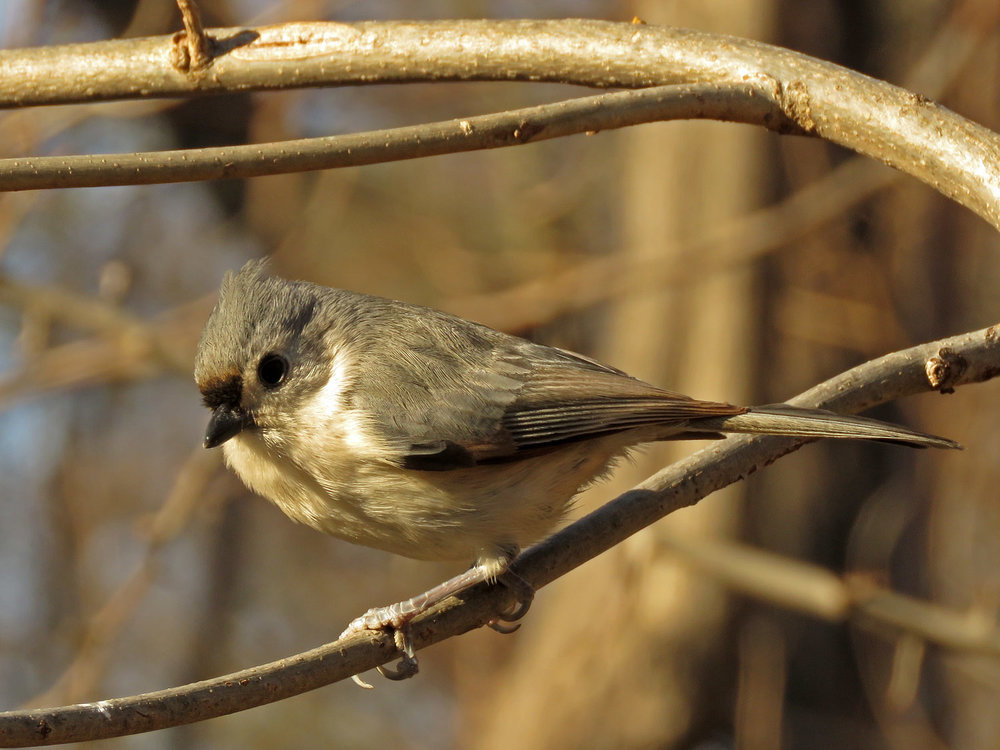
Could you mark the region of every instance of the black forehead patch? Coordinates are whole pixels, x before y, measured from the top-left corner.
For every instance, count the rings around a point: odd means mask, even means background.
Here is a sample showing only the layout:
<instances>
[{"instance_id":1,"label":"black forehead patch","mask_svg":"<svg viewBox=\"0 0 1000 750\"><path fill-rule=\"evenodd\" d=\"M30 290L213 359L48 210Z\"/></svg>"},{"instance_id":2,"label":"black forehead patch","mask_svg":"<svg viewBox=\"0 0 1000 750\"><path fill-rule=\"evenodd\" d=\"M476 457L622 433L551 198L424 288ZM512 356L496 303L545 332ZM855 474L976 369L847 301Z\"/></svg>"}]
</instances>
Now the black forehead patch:
<instances>
[{"instance_id":1,"label":"black forehead patch","mask_svg":"<svg viewBox=\"0 0 1000 750\"><path fill-rule=\"evenodd\" d=\"M242 379L240 375L235 374L224 378L212 378L199 386L204 405L213 410L221 406L238 407L242 397Z\"/></svg>"}]
</instances>

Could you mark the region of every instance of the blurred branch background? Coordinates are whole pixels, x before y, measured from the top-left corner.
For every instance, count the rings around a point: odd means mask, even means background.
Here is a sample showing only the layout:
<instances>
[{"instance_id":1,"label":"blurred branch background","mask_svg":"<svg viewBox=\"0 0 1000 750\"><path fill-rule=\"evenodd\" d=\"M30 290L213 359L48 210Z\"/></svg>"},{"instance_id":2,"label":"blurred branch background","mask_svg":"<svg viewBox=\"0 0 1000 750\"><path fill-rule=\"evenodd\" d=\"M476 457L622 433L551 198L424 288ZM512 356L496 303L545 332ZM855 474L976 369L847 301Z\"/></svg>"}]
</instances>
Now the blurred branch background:
<instances>
[{"instance_id":1,"label":"blurred branch background","mask_svg":"<svg viewBox=\"0 0 1000 750\"><path fill-rule=\"evenodd\" d=\"M995 232L984 222L923 186L820 142L717 123L670 123L510 149L345 170L214 183L53 191L0 195L0 518L0 706L49 705L124 695L179 684L281 657L333 639L346 622L372 605L398 600L457 571L346 545L298 527L238 485L199 444L206 417L189 373L193 347L223 271L266 252L283 275L429 304L603 359L642 378L708 399L773 402L871 356L997 321L1000 269ZM426 651L418 679L365 692L345 683L224 719L117 741L123 747L396 747L991 748L999 743L997 660L950 652L870 627L822 622L728 591L697 567L688 567L678 538L729 537L994 622L1000 598L999 479L995 381L946 398L927 396L887 407L878 415L959 439L969 450L939 455L873 445L815 445L643 533L544 591L517 636L477 632ZM383 2L199 0L207 26L322 19L583 16L695 27L775 42L907 86L994 130L999 129L997 11L993 0L783 0L460 2ZM162 102L43 108L0 113L0 156L173 148L273 140L393 126L551 101L574 91L550 85L491 83L291 91ZM0 8L0 45L10 47L171 33L181 24L175 4L158 0L10 0ZM581 509L601 503L691 446L647 450L580 500ZM648 285L645 261L699 269ZM810 189L818 220L778 209ZM549 279L558 290L556 303L536 293ZM721 237L707 254L700 237ZM608 273L570 275L585 265ZM639 293L607 295L607 286Z\"/></svg>"}]
</instances>

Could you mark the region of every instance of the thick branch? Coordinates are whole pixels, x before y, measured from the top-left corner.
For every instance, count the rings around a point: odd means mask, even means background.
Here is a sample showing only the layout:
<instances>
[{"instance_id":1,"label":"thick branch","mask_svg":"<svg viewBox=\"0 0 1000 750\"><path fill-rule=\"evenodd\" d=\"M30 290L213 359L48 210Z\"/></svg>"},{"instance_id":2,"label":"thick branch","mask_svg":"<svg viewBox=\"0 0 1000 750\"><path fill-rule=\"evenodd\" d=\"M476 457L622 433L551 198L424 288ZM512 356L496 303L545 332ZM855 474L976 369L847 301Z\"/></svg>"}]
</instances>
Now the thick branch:
<instances>
[{"instance_id":1,"label":"thick branch","mask_svg":"<svg viewBox=\"0 0 1000 750\"><path fill-rule=\"evenodd\" d=\"M0 744L6 747L61 743L131 734L207 719L286 698L359 673L391 659L395 651L391 634L365 633L280 661L179 688L90 704L0 714ZM804 441L788 438L738 436L718 442L669 467L525 553L515 562L514 571L539 589L673 511L691 505L717 489L737 481L799 447ZM854 412L897 397L930 390L927 362L935 362L935 379L944 376L949 387L984 381L1000 374L1000 325L887 355L850 370L792 399L791 403ZM505 588L480 586L466 593L462 602L453 599L412 623L414 645L421 648L486 624L508 602ZM929 639L944 631L954 643L977 650L996 651L1000 638L992 631L983 633L982 638L956 638L953 630L921 627L915 622L912 630ZM859 596L859 610L870 619L880 619L896 628L908 628L904 607L875 607L870 596ZM910 608L920 619L926 615L928 606ZM942 372L940 362L949 363L947 372Z\"/></svg>"},{"instance_id":2,"label":"thick branch","mask_svg":"<svg viewBox=\"0 0 1000 750\"><path fill-rule=\"evenodd\" d=\"M0 51L0 107L312 86L443 80L521 80L561 82L601 87L643 87L674 83L755 84L773 89L785 114L804 130L894 166L930 184L1000 228L1000 137L918 95L824 61L765 44L719 35L664 27L583 20L549 21L462 21L427 22L301 23L259 28L210 30L214 54L208 74L194 77L176 63L179 39L172 37L121 40L68 46Z\"/></svg>"}]
</instances>

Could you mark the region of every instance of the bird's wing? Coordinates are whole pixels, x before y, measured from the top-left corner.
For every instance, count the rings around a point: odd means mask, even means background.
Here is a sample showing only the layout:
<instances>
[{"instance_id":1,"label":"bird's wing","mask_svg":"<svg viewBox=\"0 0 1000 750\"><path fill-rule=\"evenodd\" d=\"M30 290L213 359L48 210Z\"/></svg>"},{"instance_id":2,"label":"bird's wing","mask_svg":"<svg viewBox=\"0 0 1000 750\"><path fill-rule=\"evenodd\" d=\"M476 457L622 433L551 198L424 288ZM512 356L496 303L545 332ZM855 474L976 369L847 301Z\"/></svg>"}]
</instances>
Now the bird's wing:
<instances>
[{"instance_id":1,"label":"bird's wing","mask_svg":"<svg viewBox=\"0 0 1000 750\"><path fill-rule=\"evenodd\" d=\"M380 437L386 442L401 465L421 470L446 470L490 462L514 461L569 443L654 424L675 425L680 432L689 419L741 414L744 408L722 403L700 401L654 387L588 358L573 353L528 342L441 314L434 327L425 327L426 317L416 318L386 334L396 336L398 358L363 361L352 397L355 407L368 415Z\"/></svg>"},{"instance_id":2,"label":"bird's wing","mask_svg":"<svg viewBox=\"0 0 1000 750\"><path fill-rule=\"evenodd\" d=\"M547 363L535 367L513 403L506 409L502 421L505 431L512 436L519 450L536 449L650 425L663 425L681 429L689 420L708 417L729 416L744 413L744 408L724 403L701 401L659 388L617 372L604 372L557 363Z\"/></svg>"}]
</instances>

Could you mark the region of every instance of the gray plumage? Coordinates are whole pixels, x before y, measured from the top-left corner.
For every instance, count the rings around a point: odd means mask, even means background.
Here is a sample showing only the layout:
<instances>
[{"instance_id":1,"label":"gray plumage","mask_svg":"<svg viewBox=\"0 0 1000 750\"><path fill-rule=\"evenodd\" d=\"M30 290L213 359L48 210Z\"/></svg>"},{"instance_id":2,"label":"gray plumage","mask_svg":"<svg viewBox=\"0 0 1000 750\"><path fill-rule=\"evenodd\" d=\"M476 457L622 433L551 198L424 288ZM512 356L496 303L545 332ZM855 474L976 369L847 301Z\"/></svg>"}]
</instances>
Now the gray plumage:
<instances>
[{"instance_id":1,"label":"gray plumage","mask_svg":"<svg viewBox=\"0 0 1000 750\"><path fill-rule=\"evenodd\" d=\"M272 277L263 262L250 262L237 274L228 274L198 346L194 375L207 406L213 410L205 445L224 444L227 461L251 488L275 502L292 518L348 540L418 558L475 560L487 577L504 570L514 550L540 539L558 524L573 496L632 445L653 440L720 436L727 432L884 440L922 447L955 448L954 442L874 420L779 405L750 408L694 399L659 388L580 355L526 341L434 310L400 302Z\"/></svg>"}]
</instances>

